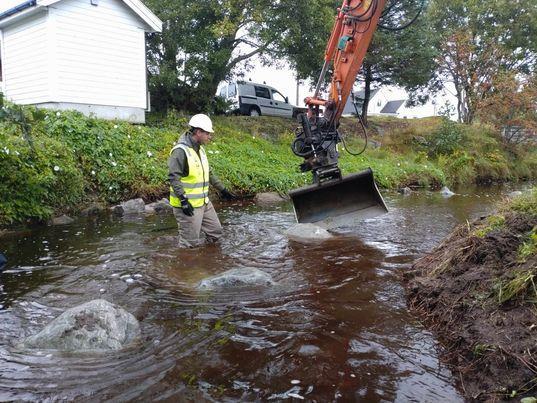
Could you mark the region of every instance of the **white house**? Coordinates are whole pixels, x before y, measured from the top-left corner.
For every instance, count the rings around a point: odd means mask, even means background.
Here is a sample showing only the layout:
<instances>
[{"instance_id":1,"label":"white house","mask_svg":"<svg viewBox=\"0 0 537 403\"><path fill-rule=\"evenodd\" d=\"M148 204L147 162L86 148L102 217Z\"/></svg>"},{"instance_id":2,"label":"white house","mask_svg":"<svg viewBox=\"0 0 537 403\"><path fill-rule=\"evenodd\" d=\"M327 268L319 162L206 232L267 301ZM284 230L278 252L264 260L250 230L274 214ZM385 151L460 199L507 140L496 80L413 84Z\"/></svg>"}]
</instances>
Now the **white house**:
<instances>
[{"instance_id":1,"label":"white house","mask_svg":"<svg viewBox=\"0 0 537 403\"><path fill-rule=\"evenodd\" d=\"M408 99L408 95L404 89L393 86L387 86L376 89L372 89L368 106L368 116L390 116L402 118L419 118L431 116L437 116L441 107L447 102L454 104L453 97L445 92L433 95L435 96L425 104L412 107L405 105ZM360 113L364 98L364 90L354 92L354 100ZM345 106L343 113L344 116L355 114L352 97L349 97Z\"/></svg>"},{"instance_id":2,"label":"white house","mask_svg":"<svg viewBox=\"0 0 537 403\"><path fill-rule=\"evenodd\" d=\"M140 0L0 0L0 69L1 89L6 98L18 104L31 104L39 107L64 110L73 109L107 119L118 119L141 123L145 121L145 111L148 107L145 32L162 32L162 22Z\"/></svg>"}]
</instances>

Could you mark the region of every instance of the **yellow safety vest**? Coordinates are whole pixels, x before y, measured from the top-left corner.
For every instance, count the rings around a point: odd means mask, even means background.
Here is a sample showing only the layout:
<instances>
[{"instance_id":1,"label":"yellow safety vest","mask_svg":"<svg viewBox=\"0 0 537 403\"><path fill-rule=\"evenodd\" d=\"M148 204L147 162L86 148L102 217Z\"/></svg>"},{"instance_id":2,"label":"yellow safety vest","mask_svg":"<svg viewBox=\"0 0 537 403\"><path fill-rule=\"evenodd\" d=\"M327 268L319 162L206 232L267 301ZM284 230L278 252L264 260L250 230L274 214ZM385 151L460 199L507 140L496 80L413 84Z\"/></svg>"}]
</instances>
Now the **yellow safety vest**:
<instances>
[{"instance_id":1,"label":"yellow safety vest","mask_svg":"<svg viewBox=\"0 0 537 403\"><path fill-rule=\"evenodd\" d=\"M204 149L200 144L199 157L194 149L184 144L178 144L170 150L170 155L175 149L180 148L184 150L186 155L189 171L188 176L181 178L180 182L184 189L186 197L194 208L201 207L209 202L208 193L209 195L209 164ZM170 204L175 207L180 207L180 201L170 185Z\"/></svg>"}]
</instances>

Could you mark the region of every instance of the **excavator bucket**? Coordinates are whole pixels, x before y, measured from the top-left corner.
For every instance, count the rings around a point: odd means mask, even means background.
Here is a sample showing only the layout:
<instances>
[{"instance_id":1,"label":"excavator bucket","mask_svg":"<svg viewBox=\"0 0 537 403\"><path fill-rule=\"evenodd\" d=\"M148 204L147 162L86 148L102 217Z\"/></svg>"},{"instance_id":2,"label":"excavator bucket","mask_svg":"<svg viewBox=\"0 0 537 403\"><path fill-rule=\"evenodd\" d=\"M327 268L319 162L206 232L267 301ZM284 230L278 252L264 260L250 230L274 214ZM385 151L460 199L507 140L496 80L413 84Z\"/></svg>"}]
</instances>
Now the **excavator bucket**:
<instances>
[{"instance_id":1,"label":"excavator bucket","mask_svg":"<svg viewBox=\"0 0 537 403\"><path fill-rule=\"evenodd\" d=\"M313 223L324 228L333 228L341 226L355 226L363 219L375 217L388 211L384 201L375 183L372 170L368 168L367 170L338 179L334 179L323 183L306 186L290 191L289 195L293 203L296 218L299 223Z\"/></svg>"}]
</instances>

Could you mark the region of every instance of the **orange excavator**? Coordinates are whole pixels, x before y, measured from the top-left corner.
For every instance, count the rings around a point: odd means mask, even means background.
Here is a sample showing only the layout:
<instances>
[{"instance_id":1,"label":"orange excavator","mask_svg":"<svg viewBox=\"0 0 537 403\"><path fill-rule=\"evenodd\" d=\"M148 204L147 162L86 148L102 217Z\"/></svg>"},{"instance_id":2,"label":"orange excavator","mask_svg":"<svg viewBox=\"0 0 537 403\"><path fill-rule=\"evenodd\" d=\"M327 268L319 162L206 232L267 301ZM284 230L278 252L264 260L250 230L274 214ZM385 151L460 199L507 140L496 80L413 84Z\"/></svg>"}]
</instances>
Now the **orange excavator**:
<instances>
[{"instance_id":1,"label":"orange excavator","mask_svg":"<svg viewBox=\"0 0 537 403\"><path fill-rule=\"evenodd\" d=\"M313 96L305 99L308 112L298 115L300 125L296 132L296 137L291 148L297 156L304 158L304 162L300 166L301 172L313 171L313 184L289 192L294 208L298 223L313 223L325 228L332 228L345 225L355 225L363 219L374 217L388 211L375 183L373 173L370 169L343 177L338 164L338 145L343 139L338 130L340 118L377 26L387 0L343 0L342 7L338 8L334 26L326 48L324 64ZM320 98L320 93L325 77L331 66L333 71L327 100Z\"/></svg>"}]
</instances>

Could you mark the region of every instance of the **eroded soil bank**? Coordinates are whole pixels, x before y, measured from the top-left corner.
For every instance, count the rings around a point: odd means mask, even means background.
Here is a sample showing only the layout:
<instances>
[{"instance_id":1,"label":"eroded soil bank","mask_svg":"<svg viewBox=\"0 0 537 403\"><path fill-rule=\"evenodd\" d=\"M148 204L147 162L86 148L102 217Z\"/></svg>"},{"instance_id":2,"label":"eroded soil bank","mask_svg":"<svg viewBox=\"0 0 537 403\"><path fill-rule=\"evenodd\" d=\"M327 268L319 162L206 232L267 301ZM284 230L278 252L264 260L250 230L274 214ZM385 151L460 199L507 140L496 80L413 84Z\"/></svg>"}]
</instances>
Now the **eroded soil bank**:
<instances>
[{"instance_id":1,"label":"eroded soil bank","mask_svg":"<svg viewBox=\"0 0 537 403\"><path fill-rule=\"evenodd\" d=\"M443 357L453 366L454 373L460 380L461 390L468 401L500 401L537 395L537 257L535 253L535 231L537 227L537 216L530 209L525 211L504 210L496 215L480 218L471 223L460 225L436 248L429 254L418 260L407 275L408 298L409 306L433 331L441 341L444 347Z\"/></svg>"}]
</instances>

